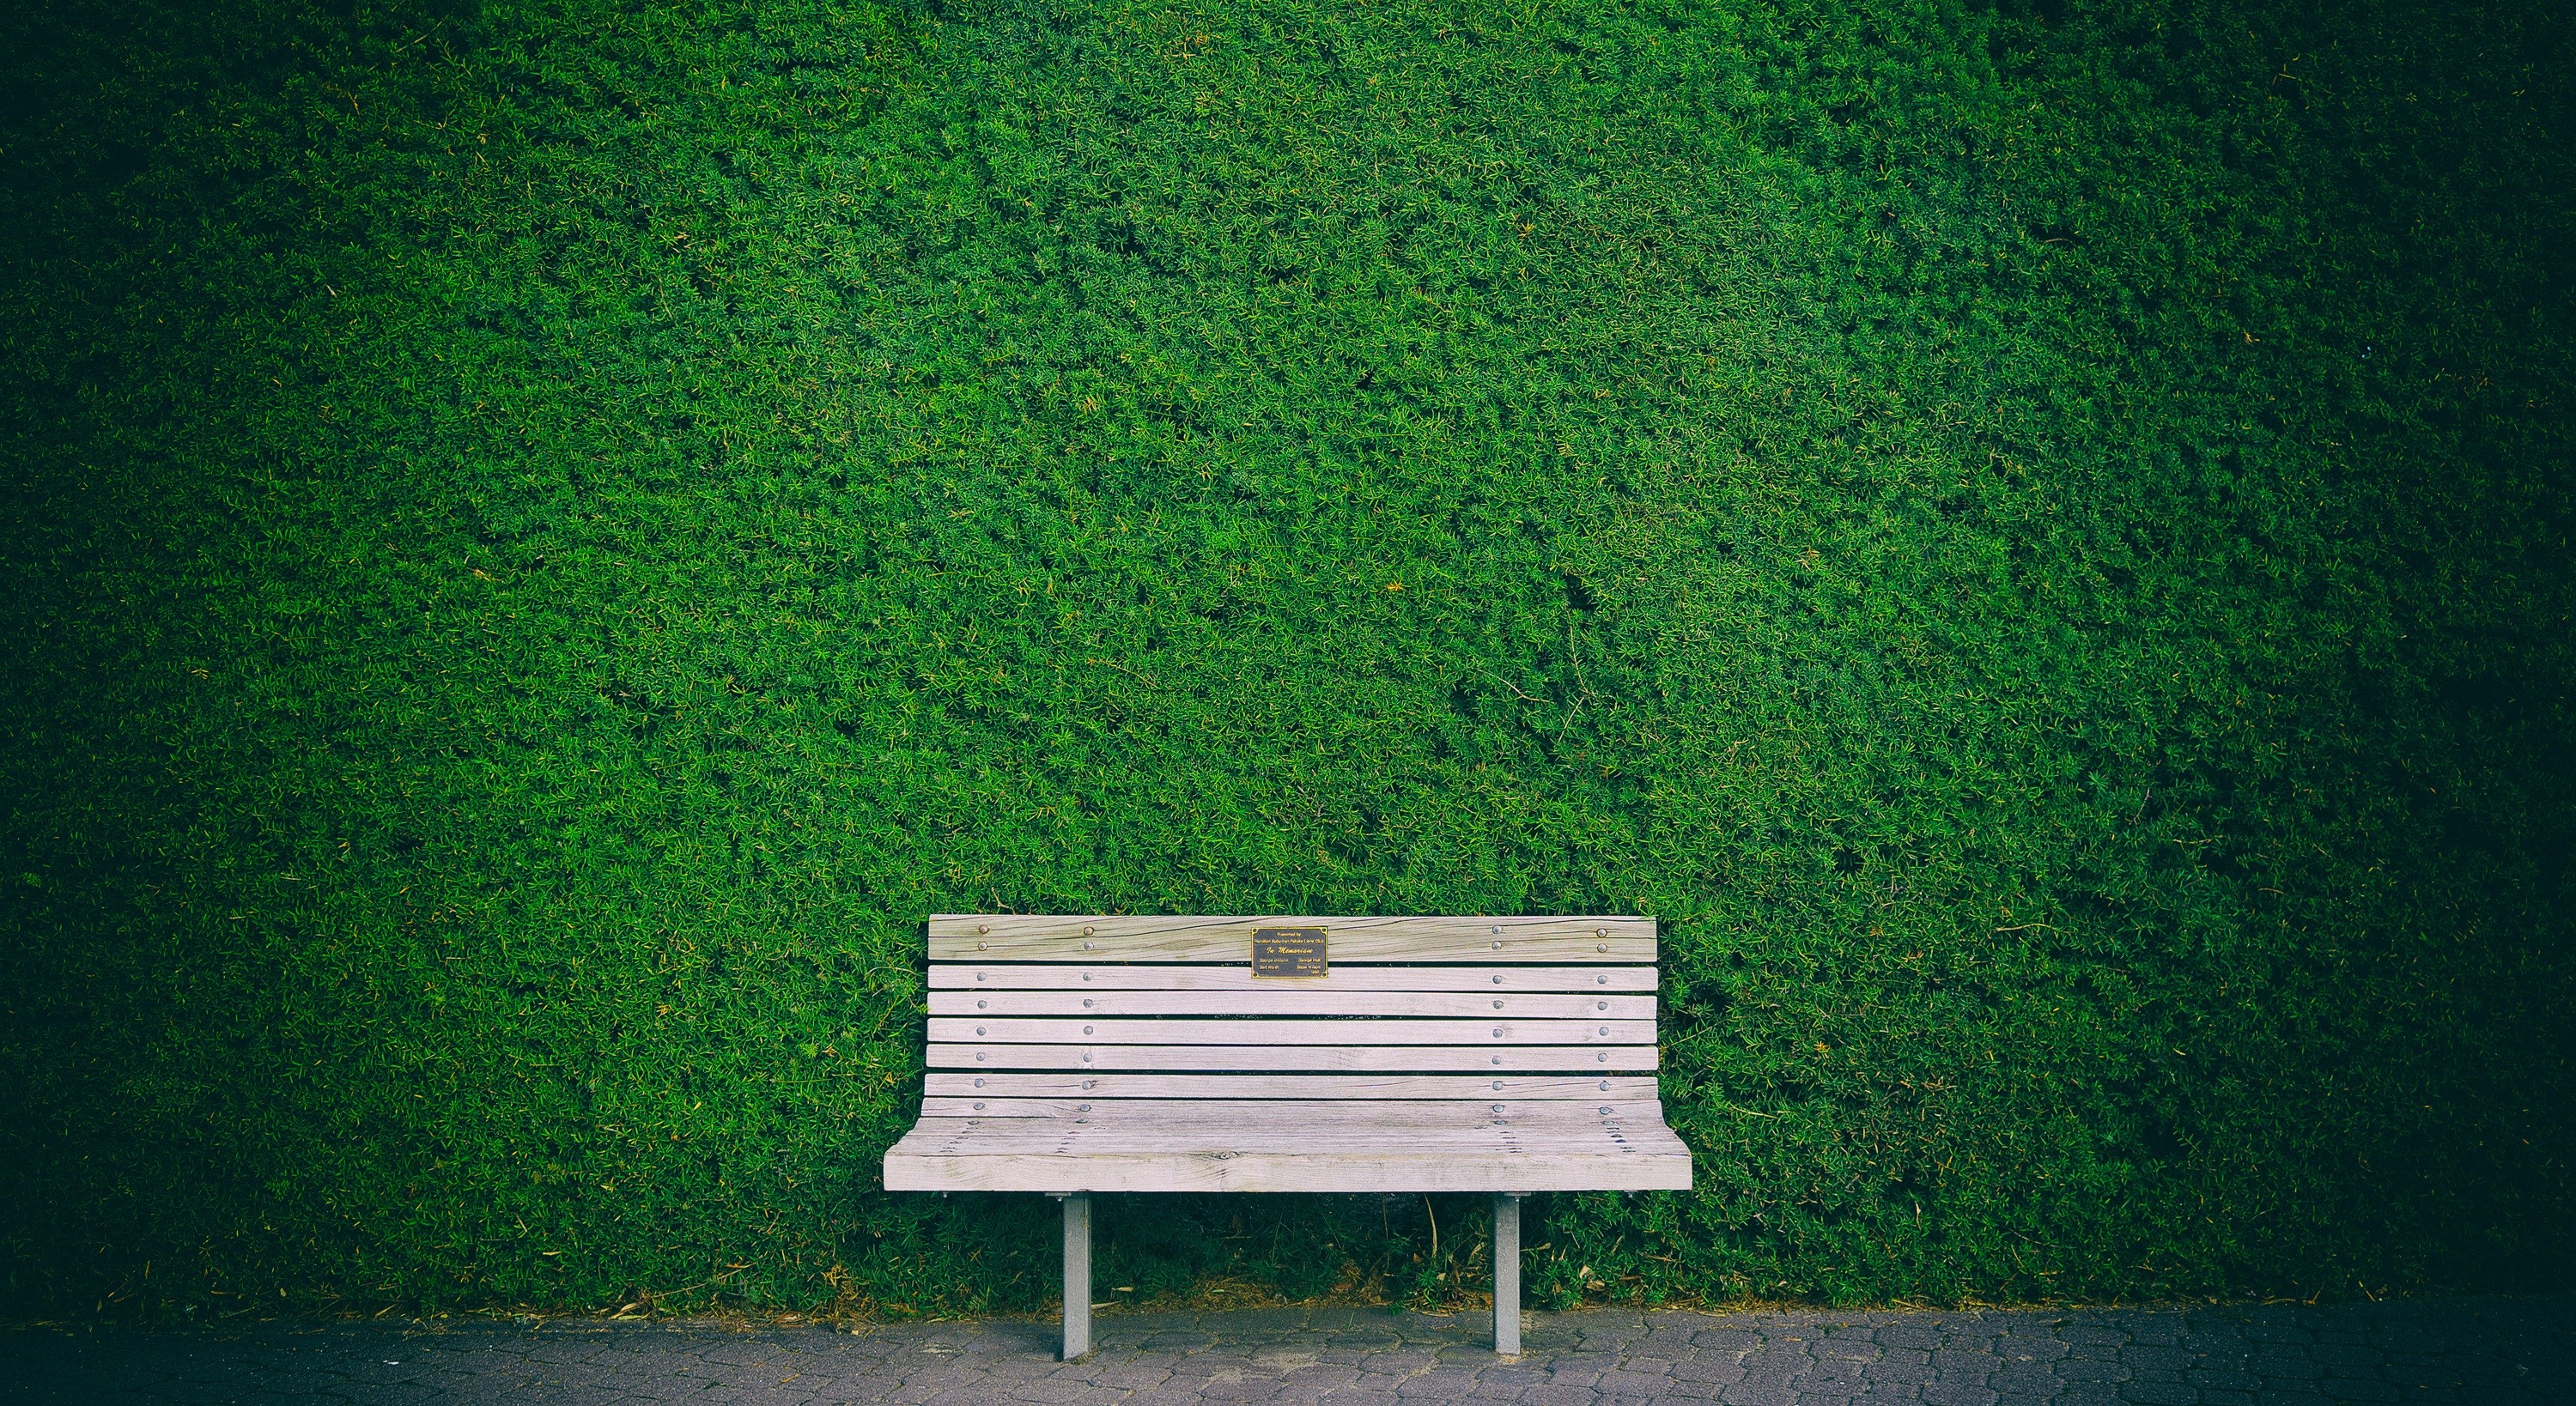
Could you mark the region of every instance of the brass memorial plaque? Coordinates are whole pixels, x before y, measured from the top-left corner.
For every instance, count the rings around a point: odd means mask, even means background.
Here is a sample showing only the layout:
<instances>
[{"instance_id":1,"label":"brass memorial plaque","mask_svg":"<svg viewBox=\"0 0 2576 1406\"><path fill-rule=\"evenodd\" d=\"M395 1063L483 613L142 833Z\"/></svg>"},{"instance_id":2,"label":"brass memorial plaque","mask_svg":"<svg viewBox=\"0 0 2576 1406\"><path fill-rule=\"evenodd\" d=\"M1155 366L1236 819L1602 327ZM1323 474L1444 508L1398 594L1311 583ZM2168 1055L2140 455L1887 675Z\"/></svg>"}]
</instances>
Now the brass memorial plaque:
<instances>
[{"instance_id":1,"label":"brass memorial plaque","mask_svg":"<svg viewBox=\"0 0 2576 1406\"><path fill-rule=\"evenodd\" d=\"M1261 928L1253 932L1251 974L1257 978L1320 978L1328 975L1327 930L1323 928Z\"/></svg>"}]
</instances>

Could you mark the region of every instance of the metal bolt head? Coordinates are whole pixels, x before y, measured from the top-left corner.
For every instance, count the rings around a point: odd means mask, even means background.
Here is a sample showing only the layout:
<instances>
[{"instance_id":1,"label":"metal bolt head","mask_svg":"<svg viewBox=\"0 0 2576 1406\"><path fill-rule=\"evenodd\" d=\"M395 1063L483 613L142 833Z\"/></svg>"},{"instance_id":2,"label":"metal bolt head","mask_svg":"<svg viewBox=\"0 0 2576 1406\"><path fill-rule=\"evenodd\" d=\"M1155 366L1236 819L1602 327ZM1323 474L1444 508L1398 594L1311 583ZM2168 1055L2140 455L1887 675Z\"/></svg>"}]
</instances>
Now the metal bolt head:
<instances>
[{"instance_id":1,"label":"metal bolt head","mask_svg":"<svg viewBox=\"0 0 2576 1406\"><path fill-rule=\"evenodd\" d=\"M1499 950L1502 946L1501 941L1497 940L1492 943L1492 949Z\"/></svg>"},{"instance_id":2,"label":"metal bolt head","mask_svg":"<svg viewBox=\"0 0 2576 1406\"><path fill-rule=\"evenodd\" d=\"M1080 1087L1085 1090L1092 1089L1095 1085L1096 1081L1087 1079L1082 1081Z\"/></svg>"},{"instance_id":3,"label":"metal bolt head","mask_svg":"<svg viewBox=\"0 0 2576 1406\"><path fill-rule=\"evenodd\" d=\"M1602 1091L1607 1091L1610 1087L1608 1080L1601 1080L1598 1087Z\"/></svg>"},{"instance_id":4,"label":"metal bolt head","mask_svg":"<svg viewBox=\"0 0 2576 1406\"><path fill-rule=\"evenodd\" d=\"M1091 1111L1091 1106L1088 1102L1078 1105L1078 1111L1085 1113Z\"/></svg>"},{"instance_id":5,"label":"metal bolt head","mask_svg":"<svg viewBox=\"0 0 2576 1406\"><path fill-rule=\"evenodd\" d=\"M1492 1082L1492 1088L1499 1092L1503 1087L1502 1081L1497 1080Z\"/></svg>"},{"instance_id":6,"label":"metal bolt head","mask_svg":"<svg viewBox=\"0 0 2576 1406\"><path fill-rule=\"evenodd\" d=\"M977 933L981 935L989 934L989 925L978 924Z\"/></svg>"},{"instance_id":7,"label":"metal bolt head","mask_svg":"<svg viewBox=\"0 0 2576 1406\"><path fill-rule=\"evenodd\" d=\"M1492 1064L1499 1065L1503 1063L1503 1056L1499 1054L1492 1057Z\"/></svg>"},{"instance_id":8,"label":"metal bolt head","mask_svg":"<svg viewBox=\"0 0 2576 1406\"><path fill-rule=\"evenodd\" d=\"M1088 1035L1093 1033L1093 1026L1086 1024L1083 1028L1083 1033Z\"/></svg>"},{"instance_id":9,"label":"metal bolt head","mask_svg":"<svg viewBox=\"0 0 2576 1406\"><path fill-rule=\"evenodd\" d=\"M1606 1052L1601 1052L1596 1057L1598 1062L1606 1062L1608 1057Z\"/></svg>"},{"instance_id":10,"label":"metal bolt head","mask_svg":"<svg viewBox=\"0 0 2576 1406\"><path fill-rule=\"evenodd\" d=\"M1492 977L1493 984L1502 984L1504 978L1502 974L1498 973Z\"/></svg>"},{"instance_id":11,"label":"metal bolt head","mask_svg":"<svg viewBox=\"0 0 2576 1406\"><path fill-rule=\"evenodd\" d=\"M1500 999L1496 999L1493 1003L1493 1007L1496 1009L1502 1009L1503 1003Z\"/></svg>"},{"instance_id":12,"label":"metal bolt head","mask_svg":"<svg viewBox=\"0 0 2576 1406\"><path fill-rule=\"evenodd\" d=\"M1606 1001L1596 1002L1596 1010L1606 1011Z\"/></svg>"},{"instance_id":13,"label":"metal bolt head","mask_svg":"<svg viewBox=\"0 0 2576 1406\"><path fill-rule=\"evenodd\" d=\"M978 1009L983 1009L987 1007L988 1003L987 1001L979 999L976 1004Z\"/></svg>"},{"instance_id":14,"label":"metal bolt head","mask_svg":"<svg viewBox=\"0 0 2576 1406\"><path fill-rule=\"evenodd\" d=\"M986 1034L986 1027L982 1026L978 1026L976 1029L976 1033L980 1036Z\"/></svg>"},{"instance_id":15,"label":"metal bolt head","mask_svg":"<svg viewBox=\"0 0 2576 1406\"><path fill-rule=\"evenodd\" d=\"M973 1082L973 1086L977 1088L981 1088L985 1086L985 1080L981 1077L976 1077Z\"/></svg>"},{"instance_id":16,"label":"metal bolt head","mask_svg":"<svg viewBox=\"0 0 2576 1406\"><path fill-rule=\"evenodd\" d=\"M1502 1027L1495 1027L1492 1032L1493 1037L1500 1038L1504 1033Z\"/></svg>"},{"instance_id":17,"label":"metal bolt head","mask_svg":"<svg viewBox=\"0 0 2576 1406\"><path fill-rule=\"evenodd\" d=\"M1611 1113L1611 1108L1606 1105L1602 1105L1598 1110L1600 1114L1606 1116Z\"/></svg>"},{"instance_id":18,"label":"metal bolt head","mask_svg":"<svg viewBox=\"0 0 2576 1406\"><path fill-rule=\"evenodd\" d=\"M1596 930L1596 938L1606 938L1607 934L1606 928L1600 928Z\"/></svg>"},{"instance_id":19,"label":"metal bolt head","mask_svg":"<svg viewBox=\"0 0 2576 1406\"><path fill-rule=\"evenodd\" d=\"M981 1101L975 1101L972 1106L977 1111L981 1111L985 1108L985 1104Z\"/></svg>"},{"instance_id":20,"label":"metal bolt head","mask_svg":"<svg viewBox=\"0 0 2576 1406\"><path fill-rule=\"evenodd\" d=\"M1494 1112L1498 1114L1504 1112L1504 1105L1497 1103L1492 1106Z\"/></svg>"},{"instance_id":21,"label":"metal bolt head","mask_svg":"<svg viewBox=\"0 0 2576 1406\"><path fill-rule=\"evenodd\" d=\"M1081 932L1086 938L1094 935L1095 929L1091 926L1086 925Z\"/></svg>"},{"instance_id":22,"label":"metal bolt head","mask_svg":"<svg viewBox=\"0 0 2576 1406\"><path fill-rule=\"evenodd\" d=\"M1605 1037L1608 1033L1608 1030L1606 1026L1601 1026L1599 1029L1599 1034Z\"/></svg>"},{"instance_id":23,"label":"metal bolt head","mask_svg":"<svg viewBox=\"0 0 2576 1406\"><path fill-rule=\"evenodd\" d=\"M976 949L980 951L988 949L989 943L979 941Z\"/></svg>"},{"instance_id":24,"label":"metal bolt head","mask_svg":"<svg viewBox=\"0 0 2576 1406\"><path fill-rule=\"evenodd\" d=\"M1606 943L1602 943L1597 946L1596 950L1602 953L1606 953L1607 950Z\"/></svg>"},{"instance_id":25,"label":"metal bolt head","mask_svg":"<svg viewBox=\"0 0 2576 1406\"><path fill-rule=\"evenodd\" d=\"M1082 1003L1085 1008L1091 1008L1094 1003L1092 998L1084 998Z\"/></svg>"},{"instance_id":26,"label":"metal bolt head","mask_svg":"<svg viewBox=\"0 0 2576 1406\"><path fill-rule=\"evenodd\" d=\"M984 1062L986 1058L986 1053L978 1051L974 1058L979 1062Z\"/></svg>"},{"instance_id":27,"label":"metal bolt head","mask_svg":"<svg viewBox=\"0 0 2576 1406\"><path fill-rule=\"evenodd\" d=\"M1091 950L1093 946L1092 942L1087 941L1083 944L1084 950Z\"/></svg>"}]
</instances>

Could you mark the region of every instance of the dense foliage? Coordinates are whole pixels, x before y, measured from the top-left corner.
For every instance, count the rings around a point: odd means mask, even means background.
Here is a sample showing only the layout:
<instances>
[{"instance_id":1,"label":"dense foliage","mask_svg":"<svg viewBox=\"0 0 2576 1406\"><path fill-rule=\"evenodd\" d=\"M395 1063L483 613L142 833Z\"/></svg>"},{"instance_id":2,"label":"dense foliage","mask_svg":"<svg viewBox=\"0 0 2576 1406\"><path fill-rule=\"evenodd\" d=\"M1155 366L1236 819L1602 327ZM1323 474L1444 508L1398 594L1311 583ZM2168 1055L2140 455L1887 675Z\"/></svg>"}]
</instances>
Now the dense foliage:
<instances>
[{"instance_id":1,"label":"dense foliage","mask_svg":"<svg viewBox=\"0 0 2576 1406\"><path fill-rule=\"evenodd\" d=\"M1540 1200L1534 1298L2330 1294L2526 1282L2569 1257L2576 807L2570 30L2547 6L1915 2L866 4L853 0L33 3L0 17L0 454L0 892L0 1274L21 1311L484 1302L1036 1307L1051 1293L1052 1207L1034 1198L887 1196L875 1162L919 1097L922 915L937 910L1648 912L1664 920L1670 1118L1699 1156L1693 1194ZM1473 1198L1110 1199L1101 1283L1148 1296L1233 1277L1287 1292L1448 1298L1484 1283Z\"/></svg>"}]
</instances>

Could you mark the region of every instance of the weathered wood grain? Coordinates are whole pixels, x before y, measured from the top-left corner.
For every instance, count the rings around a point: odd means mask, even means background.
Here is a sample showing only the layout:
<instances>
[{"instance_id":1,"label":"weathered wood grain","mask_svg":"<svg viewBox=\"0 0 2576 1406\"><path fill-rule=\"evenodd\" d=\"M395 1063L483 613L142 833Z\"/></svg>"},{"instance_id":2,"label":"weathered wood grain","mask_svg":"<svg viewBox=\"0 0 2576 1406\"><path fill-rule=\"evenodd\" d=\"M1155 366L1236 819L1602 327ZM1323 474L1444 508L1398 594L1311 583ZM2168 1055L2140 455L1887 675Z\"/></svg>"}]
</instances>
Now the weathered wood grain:
<instances>
[{"instance_id":1,"label":"weathered wood grain","mask_svg":"<svg viewBox=\"0 0 2576 1406\"><path fill-rule=\"evenodd\" d=\"M1294 1097L1268 1101L1231 1096L1211 1099L1118 1099L1089 1094L1048 1098L1012 1098L971 1093L925 1096L921 1113L923 1118L1149 1118L1179 1126L1201 1118L1219 1118L1227 1129L1238 1133L1257 1128L1299 1129L1320 1117L1332 1117L1355 1107L1383 1108L1414 1125L1453 1109L1481 1124L1499 1118L1527 1128L1609 1116L1662 1119L1661 1103L1653 1098L1612 1100L1607 1094L1582 1102L1566 1099L1508 1100L1496 1095L1481 1099L1351 1101L1330 1097Z\"/></svg>"},{"instance_id":2,"label":"weathered wood grain","mask_svg":"<svg viewBox=\"0 0 2576 1406\"><path fill-rule=\"evenodd\" d=\"M1637 1150L1633 1133L1640 1126L1662 1127L1652 1116L1540 1117L1510 1118L1478 1114L1443 1118L1380 1103L1350 1106L1354 1111L1311 1110L1302 1120L1255 1108L1221 1110L1199 1104L1187 1121L1118 1114L1067 1118L1001 1117L925 1118L917 1127L939 1134L930 1150L951 1151L968 1147L988 1151L1241 1151L1271 1149L1485 1150L1496 1155L1521 1155L1544 1150L1589 1151L1604 1155L1625 1155Z\"/></svg>"},{"instance_id":3,"label":"weathered wood grain","mask_svg":"<svg viewBox=\"0 0 2576 1406\"><path fill-rule=\"evenodd\" d=\"M927 1049L931 1069L1111 1070L1196 1072L1331 1071L1415 1073L1466 1072L1574 1073L1651 1070L1657 1067L1657 1049L1652 1045L1458 1047L1454 1046L1142 1045L1031 1045L933 1042Z\"/></svg>"},{"instance_id":4,"label":"weathered wood grain","mask_svg":"<svg viewBox=\"0 0 2576 1406\"><path fill-rule=\"evenodd\" d=\"M927 973L931 990L963 989L1239 991L1410 991L1653 992L1658 986L1653 966L1333 966L1325 978L1293 980L1253 977L1246 965L1109 965L1034 963L932 962Z\"/></svg>"},{"instance_id":5,"label":"weathered wood grain","mask_svg":"<svg viewBox=\"0 0 2576 1406\"><path fill-rule=\"evenodd\" d=\"M1656 938L1650 918L1049 917L941 915L932 919L928 1064L921 1120L884 1158L888 1189L1084 1191L1489 1191L1686 1189L1691 1156L1663 1121L1658 1085ZM1258 927L1326 928L1332 968L1320 979L1256 979L1248 969L1251 933Z\"/></svg>"},{"instance_id":6,"label":"weathered wood grain","mask_svg":"<svg viewBox=\"0 0 2576 1406\"><path fill-rule=\"evenodd\" d=\"M1256 1123L1202 1132L1181 1128L1109 1126L1077 1118L929 1118L923 1126L934 1129L958 1124L957 1135L922 1150L932 1155L1105 1155L1115 1153L1208 1154L1294 1151L1323 1156L1346 1151L1419 1153L1510 1158L1578 1152L1604 1158L1644 1155L1641 1147L1624 1129L1588 1128L1499 1119L1477 1128L1393 1130L1344 1129L1329 1137L1320 1130Z\"/></svg>"},{"instance_id":7,"label":"weathered wood grain","mask_svg":"<svg viewBox=\"0 0 2576 1406\"><path fill-rule=\"evenodd\" d=\"M886 1156L886 1184L890 1190L1295 1191L1305 1192L1688 1189L1690 1155L1668 1128L1650 1120L1599 1120L1590 1128L1518 1125L1508 1120L1485 1127L1423 1130L1408 1126L1348 1125L1326 1119L1299 1133L1257 1127L1241 1137L1134 1124L1128 1120L978 1119L925 1119Z\"/></svg>"},{"instance_id":8,"label":"weathered wood grain","mask_svg":"<svg viewBox=\"0 0 2576 1406\"><path fill-rule=\"evenodd\" d=\"M940 914L929 919L928 944L932 962L1247 962L1252 933L1259 928L1325 928L1332 962L1521 962L1567 964L1640 964L1656 960L1655 920L1635 917L1411 917L1024 915Z\"/></svg>"},{"instance_id":9,"label":"weathered wood grain","mask_svg":"<svg viewBox=\"0 0 2576 1406\"><path fill-rule=\"evenodd\" d=\"M988 1097L1034 1099L1177 1099L1464 1100L1480 1102L1546 1100L1629 1103L1657 1101L1657 1080L1629 1075L1603 1077L1332 1074L972 1073L935 1071L924 1076L926 1097Z\"/></svg>"},{"instance_id":10,"label":"weathered wood grain","mask_svg":"<svg viewBox=\"0 0 2576 1406\"><path fill-rule=\"evenodd\" d=\"M967 1017L1046 1016L1096 1017L1202 1015L1248 1016L1497 1018L1578 1020L1654 1020L1656 997L1632 994L1341 991L1278 989L1241 991L1079 991L933 990L929 996L930 1015Z\"/></svg>"},{"instance_id":11,"label":"weathered wood grain","mask_svg":"<svg viewBox=\"0 0 2576 1406\"><path fill-rule=\"evenodd\" d=\"M888 1153L884 1170L887 1190L1014 1191L1342 1193L1487 1192L1498 1186L1524 1192L1690 1190L1692 1169L1686 1152L1666 1157L1605 1158L1573 1154L1506 1159L1452 1153L1253 1151L1226 1156L1191 1153L1087 1153L1078 1156L1019 1153L926 1155Z\"/></svg>"},{"instance_id":12,"label":"weathered wood grain","mask_svg":"<svg viewBox=\"0 0 2576 1406\"><path fill-rule=\"evenodd\" d=\"M1440 1019L1075 1019L932 1017L928 1020L928 1039L933 1042L1084 1043L1099 1045L1253 1044L1276 1045L1439 1045L1472 1046L1614 1044L1652 1044L1656 1031L1652 1020Z\"/></svg>"}]
</instances>

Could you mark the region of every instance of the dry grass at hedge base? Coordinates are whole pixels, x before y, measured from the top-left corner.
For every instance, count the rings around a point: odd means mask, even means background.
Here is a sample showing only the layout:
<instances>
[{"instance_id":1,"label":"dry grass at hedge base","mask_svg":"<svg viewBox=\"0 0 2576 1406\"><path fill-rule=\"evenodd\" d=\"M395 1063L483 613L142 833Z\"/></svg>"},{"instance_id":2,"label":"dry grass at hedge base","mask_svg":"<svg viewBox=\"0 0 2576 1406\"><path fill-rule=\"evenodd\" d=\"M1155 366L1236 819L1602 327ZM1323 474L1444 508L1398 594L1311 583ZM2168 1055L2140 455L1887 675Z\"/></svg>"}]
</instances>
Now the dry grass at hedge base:
<instances>
[{"instance_id":1,"label":"dry grass at hedge base","mask_svg":"<svg viewBox=\"0 0 2576 1406\"><path fill-rule=\"evenodd\" d=\"M2050 1300L2507 1286L2558 1273L2570 1254L2571 677L2568 32L2548 8L1820 4L876 6L815 0L302 7L26 5L3 16L0 655L0 1257L12 1312L198 1314L351 1305L1026 1311L1054 1293L1055 1207L1041 1198L885 1196L875 1169L919 1095L922 914L944 910L1653 913L1663 920L1669 1114L1700 1159L1691 1195L1540 1197L1529 1226L1531 1299ZM1475 1198L1103 1198L1099 1282L1180 1300L1225 1282L1439 1305L1474 1293Z\"/></svg>"}]
</instances>

